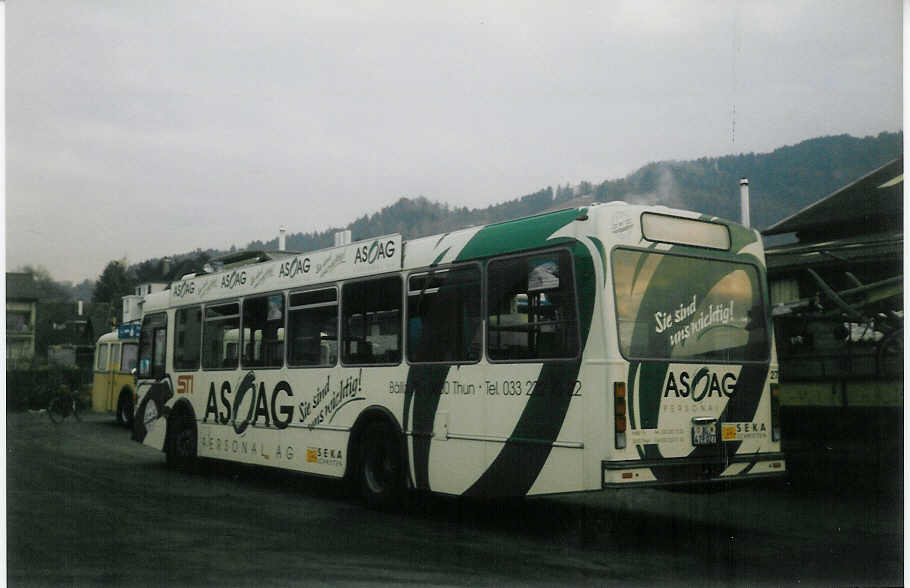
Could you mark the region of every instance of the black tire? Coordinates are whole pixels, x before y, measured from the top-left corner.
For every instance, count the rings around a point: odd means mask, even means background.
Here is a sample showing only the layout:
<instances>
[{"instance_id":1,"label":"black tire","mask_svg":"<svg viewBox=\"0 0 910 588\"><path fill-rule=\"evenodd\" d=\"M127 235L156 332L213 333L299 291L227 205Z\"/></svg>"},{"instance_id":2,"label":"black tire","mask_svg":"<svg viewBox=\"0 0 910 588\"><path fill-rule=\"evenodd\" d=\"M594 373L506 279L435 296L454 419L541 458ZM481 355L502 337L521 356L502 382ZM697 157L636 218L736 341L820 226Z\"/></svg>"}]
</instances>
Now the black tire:
<instances>
[{"instance_id":1,"label":"black tire","mask_svg":"<svg viewBox=\"0 0 910 588\"><path fill-rule=\"evenodd\" d=\"M173 469L190 472L195 464L197 455L197 431L196 422L186 410L182 410L168 419L172 421L168 428L168 435L166 445L166 463Z\"/></svg>"},{"instance_id":2,"label":"black tire","mask_svg":"<svg viewBox=\"0 0 910 588\"><path fill-rule=\"evenodd\" d=\"M60 423L67 417L68 409L66 402L70 399L62 397L57 397L50 401L47 411L51 421L56 424Z\"/></svg>"},{"instance_id":3,"label":"black tire","mask_svg":"<svg viewBox=\"0 0 910 588\"><path fill-rule=\"evenodd\" d=\"M121 392L118 402L116 416L117 423L128 427L132 427L133 417L133 404L132 395L128 389Z\"/></svg>"},{"instance_id":4,"label":"black tire","mask_svg":"<svg viewBox=\"0 0 910 588\"><path fill-rule=\"evenodd\" d=\"M362 496L370 508L381 510L388 510L402 506L405 486L404 472L400 438L392 426L384 421L377 421L367 425L361 438L358 466L358 476Z\"/></svg>"}]
</instances>

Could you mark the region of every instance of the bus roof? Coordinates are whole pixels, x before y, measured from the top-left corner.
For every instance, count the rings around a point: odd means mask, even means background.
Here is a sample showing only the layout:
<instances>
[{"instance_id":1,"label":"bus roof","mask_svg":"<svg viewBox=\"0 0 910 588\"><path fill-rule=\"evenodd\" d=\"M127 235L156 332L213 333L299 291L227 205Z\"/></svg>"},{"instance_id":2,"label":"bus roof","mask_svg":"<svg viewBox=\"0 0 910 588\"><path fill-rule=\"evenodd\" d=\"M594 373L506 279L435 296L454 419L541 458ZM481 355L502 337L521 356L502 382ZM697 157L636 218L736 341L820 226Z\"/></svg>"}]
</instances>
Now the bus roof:
<instances>
[{"instance_id":1,"label":"bus roof","mask_svg":"<svg viewBox=\"0 0 910 588\"><path fill-rule=\"evenodd\" d=\"M565 232L573 222L589 222L598 227L598 233L616 241L627 241L631 234L641 235L639 219L646 212L727 226L732 232L753 231L729 221L692 212L662 206L638 205L618 201L568 208L526 217L462 229L448 233L419 238L404 242L400 233L359 241L346 245L301 253L284 252L268 261L259 255L245 256L239 255L229 260L239 262L220 271L204 274L190 274L172 283L169 290L149 295L145 299L143 312L194 303L232 298L240 295L310 286L406 269L412 269L509 253L529 248L527 243L547 243L551 236ZM632 228L639 228L629 234L621 234ZM242 259L251 259L250 263L242 265ZM593 229L586 226L584 230L593 234Z\"/></svg>"}]
</instances>

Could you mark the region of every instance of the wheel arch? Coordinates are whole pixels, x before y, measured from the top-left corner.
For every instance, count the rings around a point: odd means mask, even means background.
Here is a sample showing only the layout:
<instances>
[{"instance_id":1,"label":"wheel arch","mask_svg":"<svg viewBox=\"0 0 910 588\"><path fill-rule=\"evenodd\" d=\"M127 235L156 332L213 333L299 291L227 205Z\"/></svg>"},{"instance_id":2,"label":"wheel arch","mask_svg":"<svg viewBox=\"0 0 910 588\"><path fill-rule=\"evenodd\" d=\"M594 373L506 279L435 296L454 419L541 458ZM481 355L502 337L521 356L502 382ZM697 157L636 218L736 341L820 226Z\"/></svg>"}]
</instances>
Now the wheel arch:
<instances>
[{"instance_id":1,"label":"wheel arch","mask_svg":"<svg viewBox=\"0 0 910 588\"><path fill-rule=\"evenodd\" d=\"M122 385L117 397L118 407L125 394L129 400L129 401L133 403L135 409L136 399L135 390L133 386L127 383ZM117 408L115 406L115 411Z\"/></svg>"},{"instance_id":2,"label":"wheel arch","mask_svg":"<svg viewBox=\"0 0 910 588\"><path fill-rule=\"evenodd\" d=\"M136 397L134 387L128 383L124 383L120 388L115 405L111 407L115 414L117 422L127 426L131 426L134 416L134 412L136 408ZM124 418L121 412L126 402L129 408L128 415Z\"/></svg>"},{"instance_id":3,"label":"wheel arch","mask_svg":"<svg viewBox=\"0 0 910 588\"><path fill-rule=\"evenodd\" d=\"M347 444L347 458L344 479L351 480L356 475L359 457L359 449L362 436L368 425L377 421L385 421L393 428L399 440L402 463L405 466L407 485L412 486L410 471L410 463L408 456L406 437L399 421L389 409L380 405L373 405L363 410L352 427Z\"/></svg>"},{"instance_id":4,"label":"wheel arch","mask_svg":"<svg viewBox=\"0 0 910 588\"><path fill-rule=\"evenodd\" d=\"M189 415L193 422L197 423L195 411L191 403L185 397L177 400L167 413L166 420L165 441L161 450L166 452L168 446L172 439L173 432L172 428L175 417L179 416L185 413Z\"/></svg>"}]
</instances>

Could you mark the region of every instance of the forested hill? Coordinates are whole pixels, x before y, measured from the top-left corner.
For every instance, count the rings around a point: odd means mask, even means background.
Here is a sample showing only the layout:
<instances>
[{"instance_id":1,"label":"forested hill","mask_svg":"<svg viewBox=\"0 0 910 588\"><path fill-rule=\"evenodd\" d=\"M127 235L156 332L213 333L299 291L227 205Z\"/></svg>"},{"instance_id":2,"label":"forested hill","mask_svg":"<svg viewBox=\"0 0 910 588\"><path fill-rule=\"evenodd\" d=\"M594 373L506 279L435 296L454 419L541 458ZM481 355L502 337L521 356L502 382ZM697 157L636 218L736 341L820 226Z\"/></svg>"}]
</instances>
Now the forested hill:
<instances>
[{"instance_id":1,"label":"forested hill","mask_svg":"<svg viewBox=\"0 0 910 588\"><path fill-rule=\"evenodd\" d=\"M625 178L595 182L587 180L571 185L544 188L532 194L483 208L471 209L433 202L423 197L403 198L376 213L356 219L346 227L327 227L321 232L289 234L286 247L292 251L309 251L332 246L334 233L343 228L351 229L354 240L399 232L406 239L446 232L461 228L521 217L596 201L620 200L637 203L658 204L697 211L735 220L739 218L739 179L746 176L750 179L752 225L761 229L769 226L892 160L902 155L902 133L882 133L877 136L860 138L844 135L815 138L768 153L705 157L696 160L649 163ZM70 286L48 290L44 299L84 298L86 289L93 288L93 301L119 304L120 297L131 292L136 283L174 280L187 273L198 271L209 261L230 252L198 249L192 252L145 260L126 267L125 260L110 262L96 283L80 283L78 293ZM268 242L254 241L241 248L256 250L277 250L277 237ZM41 274L37 281L53 282L50 276Z\"/></svg>"},{"instance_id":2,"label":"forested hill","mask_svg":"<svg viewBox=\"0 0 910 588\"><path fill-rule=\"evenodd\" d=\"M520 217L588 202L620 200L694 210L735 220L739 218L739 179L744 176L750 179L752 225L760 229L769 226L901 155L903 133L882 133L874 137L857 138L846 135L815 138L768 153L705 157L696 160L649 163L625 178L598 182L582 181L575 185L542 188L538 192L483 208L471 209L433 202L423 197L403 198L376 213L358 218L346 227L328 227L322 232L288 234L287 249L294 251L311 251L333 245L333 233L343 228L351 229L353 239L358 240L391 233L401 233L405 239L446 232L461 228ZM208 261L228 253L209 249L171 256L169 260L151 259L129 266L125 278L133 282L168 281L199 269ZM255 241L231 249L277 250L277 237L269 242Z\"/></svg>"},{"instance_id":3,"label":"forested hill","mask_svg":"<svg viewBox=\"0 0 910 588\"><path fill-rule=\"evenodd\" d=\"M770 153L753 153L715 157L703 157L695 160L649 163L625 178L600 182L582 181L574 186L546 187L535 193L484 208L468 209L430 201L424 197L404 198L376 213L359 218L347 226L355 240L399 232L407 239L454 230L460 228L525 216L569 205L571 200L579 198L596 201L620 200L639 203L658 204L693 210L731 219L739 219L739 178L746 177L750 179L751 211L752 224L761 230L901 155L903 132L860 138L844 135L815 138L777 149ZM321 232L288 234L287 242L288 250L305 251L332 246L335 227ZM277 249L277 237L269 242L253 241L247 245L247 249Z\"/></svg>"}]
</instances>

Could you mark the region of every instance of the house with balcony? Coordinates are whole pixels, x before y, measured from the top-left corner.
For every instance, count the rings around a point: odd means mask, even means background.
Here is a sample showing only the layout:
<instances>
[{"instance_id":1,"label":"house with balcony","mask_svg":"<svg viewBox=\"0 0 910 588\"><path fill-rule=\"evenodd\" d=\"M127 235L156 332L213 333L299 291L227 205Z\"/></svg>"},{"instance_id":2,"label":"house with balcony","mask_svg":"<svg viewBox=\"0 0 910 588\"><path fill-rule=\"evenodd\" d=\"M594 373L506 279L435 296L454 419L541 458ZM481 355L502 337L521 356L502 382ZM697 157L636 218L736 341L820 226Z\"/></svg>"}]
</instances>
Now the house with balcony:
<instances>
[{"instance_id":1,"label":"house with balcony","mask_svg":"<svg viewBox=\"0 0 910 588\"><path fill-rule=\"evenodd\" d=\"M21 272L6 272L6 350L7 367L12 368L30 364L35 356L36 346L36 321L38 297L33 274Z\"/></svg>"}]
</instances>

